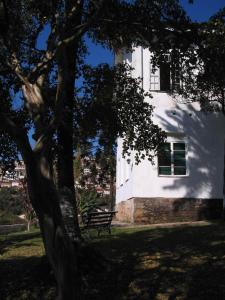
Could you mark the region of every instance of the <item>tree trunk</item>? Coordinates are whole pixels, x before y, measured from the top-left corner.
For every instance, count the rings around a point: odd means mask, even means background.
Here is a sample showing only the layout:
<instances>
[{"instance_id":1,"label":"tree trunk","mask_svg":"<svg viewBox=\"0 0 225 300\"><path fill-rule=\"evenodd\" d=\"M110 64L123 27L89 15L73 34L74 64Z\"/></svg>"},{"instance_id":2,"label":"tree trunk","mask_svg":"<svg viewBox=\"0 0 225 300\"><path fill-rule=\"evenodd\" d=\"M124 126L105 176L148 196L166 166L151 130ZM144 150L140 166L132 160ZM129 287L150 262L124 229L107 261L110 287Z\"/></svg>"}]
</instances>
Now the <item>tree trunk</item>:
<instances>
[{"instance_id":1,"label":"tree trunk","mask_svg":"<svg viewBox=\"0 0 225 300\"><path fill-rule=\"evenodd\" d=\"M114 185L115 179L114 174L111 173L110 176L110 209L113 210L115 209L115 196L114 189L115 189Z\"/></svg>"},{"instance_id":2,"label":"tree trunk","mask_svg":"<svg viewBox=\"0 0 225 300\"><path fill-rule=\"evenodd\" d=\"M74 110L75 94L74 96L75 84L76 64L78 57L79 46L80 40L73 39L74 41L66 45L64 45L59 49L57 57L58 73L58 100L62 105L63 109L60 114L63 114L63 120L58 129L58 185L59 189L68 189L71 193L71 204L74 210L74 225L77 236L80 237L80 231L78 221L77 208L75 190L74 170L73 169L74 150L73 135ZM81 14L83 3L81 0L79 5L74 1L67 2L65 8L66 14L71 12L71 7L76 6L76 13L70 21L67 20L65 34L62 38L64 39L72 34L73 26L81 24Z\"/></svg>"},{"instance_id":3,"label":"tree trunk","mask_svg":"<svg viewBox=\"0 0 225 300\"><path fill-rule=\"evenodd\" d=\"M75 185L73 166L73 149L74 151L73 142L73 116L74 94L74 77L69 76L70 78L63 83L63 89L64 91L62 97L65 102L63 114L64 114L63 123L59 126L58 133L58 164L57 168L58 176L58 186L62 191L65 189L69 190L70 192L71 207L73 207L74 223L74 229L78 238L80 237L80 233L78 221L76 200L74 183ZM64 76L64 78L69 75L68 74ZM65 70L62 71L65 72Z\"/></svg>"},{"instance_id":4,"label":"tree trunk","mask_svg":"<svg viewBox=\"0 0 225 300\"><path fill-rule=\"evenodd\" d=\"M78 244L72 243L66 233L59 204L59 196L55 187L52 179L49 175L47 164L43 157L40 159L32 159L30 162L25 160L29 195L33 206L38 217L47 256L51 265L57 282L58 290L58 300L81 299L81 285L78 267L77 256L78 258Z\"/></svg>"},{"instance_id":5,"label":"tree trunk","mask_svg":"<svg viewBox=\"0 0 225 300\"><path fill-rule=\"evenodd\" d=\"M30 220L28 218L27 223L27 231L30 232Z\"/></svg>"}]
</instances>

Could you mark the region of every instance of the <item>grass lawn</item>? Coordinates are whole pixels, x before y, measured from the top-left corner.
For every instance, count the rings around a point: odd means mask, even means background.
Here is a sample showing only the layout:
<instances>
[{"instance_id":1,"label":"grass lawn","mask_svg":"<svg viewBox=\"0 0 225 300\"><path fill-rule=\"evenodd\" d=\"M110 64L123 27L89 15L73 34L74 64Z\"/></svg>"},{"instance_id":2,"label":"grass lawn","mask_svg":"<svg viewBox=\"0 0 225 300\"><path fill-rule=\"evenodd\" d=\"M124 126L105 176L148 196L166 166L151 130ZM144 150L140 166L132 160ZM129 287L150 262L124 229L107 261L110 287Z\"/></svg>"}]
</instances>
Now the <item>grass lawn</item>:
<instances>
[{"instance_id":1,"label":"grass lawn","mask_svg":"<svg viewBox=\"0 0 225 300\"><path fill-rule=\"evenodd\" d=\"M104 263L99 262L99 267L90 266L91 272L86 278L87 289L85 300L154 300L190 299L203 300L219 300L225 299L225 223L213 223L209 225L202 225L182 226L170 228L153 228L147 227L125 228L113 228L111 237L106 234L99 239L95 236L88 243L106 257ZM6 236L0 236L0 299L30 299L54 299L55 285L53 276L49 272L48 265L43 257L44 251L38 230L31 233L19 233Z\"/></svg>"}]
</instances>

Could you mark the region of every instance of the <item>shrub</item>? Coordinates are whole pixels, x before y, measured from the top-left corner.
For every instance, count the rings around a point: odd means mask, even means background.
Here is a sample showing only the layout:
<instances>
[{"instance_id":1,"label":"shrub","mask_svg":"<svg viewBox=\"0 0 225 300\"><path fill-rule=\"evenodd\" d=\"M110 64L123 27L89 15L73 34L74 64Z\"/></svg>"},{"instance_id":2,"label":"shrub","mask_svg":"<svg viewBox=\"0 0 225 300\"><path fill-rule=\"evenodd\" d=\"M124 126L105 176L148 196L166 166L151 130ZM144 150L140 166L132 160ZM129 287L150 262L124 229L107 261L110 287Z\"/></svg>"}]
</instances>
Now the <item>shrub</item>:
<instances>
[{"instance_id":1,"label":"shrub","mask_svg":"<svg viewBox=\"0 0 225 300\"><path fill-rule=\"evenodd\" d=\"M23 196L22 191L16 188L9 188L5 187L0 189L0 210L9 212L10 213L16 215L22 214L23 212L23 203L22 198Z\"/></svg>"},{"instance_id":2,"label":"shrub","mask_svg":"<svg viewBox=\"0 0 225 300\"><path fill-rule=\"evenodd\" d=\"M9 212L4 211L0 211L0 225L6 225L21 224L25 224L26 222L26 221L13 214Z\"/></svg>"},{"instance_id":3,"label":"shrub","mask_svg":"<svg viewBox=\"0 0 225 300\"><path fill-rule=\"evenodd\" d=\"M78 209L80 214L82 215L88 213L97 209L98 207L98 199L99 197L96 191L90 190L79 190L78 193Z\"/></svg>"}]
</instances>

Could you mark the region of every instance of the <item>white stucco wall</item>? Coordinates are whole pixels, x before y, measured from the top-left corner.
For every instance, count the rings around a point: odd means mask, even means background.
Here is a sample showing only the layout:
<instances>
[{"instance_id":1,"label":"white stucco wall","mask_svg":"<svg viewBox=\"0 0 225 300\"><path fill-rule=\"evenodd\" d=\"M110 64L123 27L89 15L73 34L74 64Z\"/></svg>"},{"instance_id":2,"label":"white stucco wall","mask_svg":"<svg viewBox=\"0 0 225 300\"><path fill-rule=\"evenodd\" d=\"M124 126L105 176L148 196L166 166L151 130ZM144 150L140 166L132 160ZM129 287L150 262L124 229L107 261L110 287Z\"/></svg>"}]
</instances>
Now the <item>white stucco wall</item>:
<instances>
[{"instance_id":1,"label":"white stucco wall","mask_svg":"<svg viewBox=\"0 0 225 300\"><path fill-rule=\"evenodd\" d=\"M134 172L133 171L134 165L133 161L132 161L128 164L125 157L124 159L122 156L122 139L119 138L117 142L117 158L116 179L116 196L117 200L115 201L122 201L131 198L133 195L134 182L133 181Z\"/></svg>"},{"instance_id":2,"label":"white stucco wall","mask_svg":"<svg viewBox=\"0 0 225 300\"><path fill-rule=\"evenodd\" d=\"M121 173L126 164L121 154L122 150L122 140L118 139L117 164L117 188L116 199L117 203L124 200L134 197L159 197L178 198L182 197L189 198L223 198L223 181L224 159L224 137L225 119L220 113L210 113L206 114L200 111L199 103L182 104L182 100L171 97L168 94L160 92L152 92L153 100L145 99L155 106L154 115L154 121L168 133L168 141L185 141L187 144L187 158L188 174L182 177L176 176L158 176L157 157L155 160L155 165L153 165L147 160L142 161L139 165L135 165L134 161L131 161L129 177L121 180ZM143 76L143 87L147 90L149 90L150 75L149 71L150 59L150 54L148 50L142 50L138 48L131 54L125 54L126 62L131 63L134 68L134 76ZM140 61L143 56L143 63Z\"/></svg>"}]
</instances>

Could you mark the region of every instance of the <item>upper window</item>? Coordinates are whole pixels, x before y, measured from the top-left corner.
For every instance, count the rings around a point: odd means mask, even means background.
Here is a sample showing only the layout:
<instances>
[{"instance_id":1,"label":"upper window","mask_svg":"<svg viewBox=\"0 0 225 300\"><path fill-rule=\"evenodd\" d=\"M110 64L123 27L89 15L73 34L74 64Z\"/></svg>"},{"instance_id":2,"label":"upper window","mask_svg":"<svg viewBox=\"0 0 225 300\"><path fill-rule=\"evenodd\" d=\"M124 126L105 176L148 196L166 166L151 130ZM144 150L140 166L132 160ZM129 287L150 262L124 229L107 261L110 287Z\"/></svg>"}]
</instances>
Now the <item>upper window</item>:
<instances>
[{"instance_id":1,"label":"upper window","mask_svg":"<svg viewBox=\"0 0 225 300\"><path fill-rule=\"evenodd\" d=\"M156 67L151 64L153 63L150 63L150 90L161 91L170 91L175 90L179 88L181 83L180 76L180 66L179 62L171 62L170 57L171 56L167 55L165 61L161 63L159 67Z\"/></svg>"},{"instance_id":2,"label":"upper window","mask_svg":"<svg viewBox=\"0 0 225 300\"><path fill-rule=\"evenodd\" d=\"M164 144L162 149L159 151L158 156L158 174L161 175L187 175L187 171L186 152L187 152L186 145L184 142L174 142L170 143L166 143Z\"/></svg>"}]
</instances>

